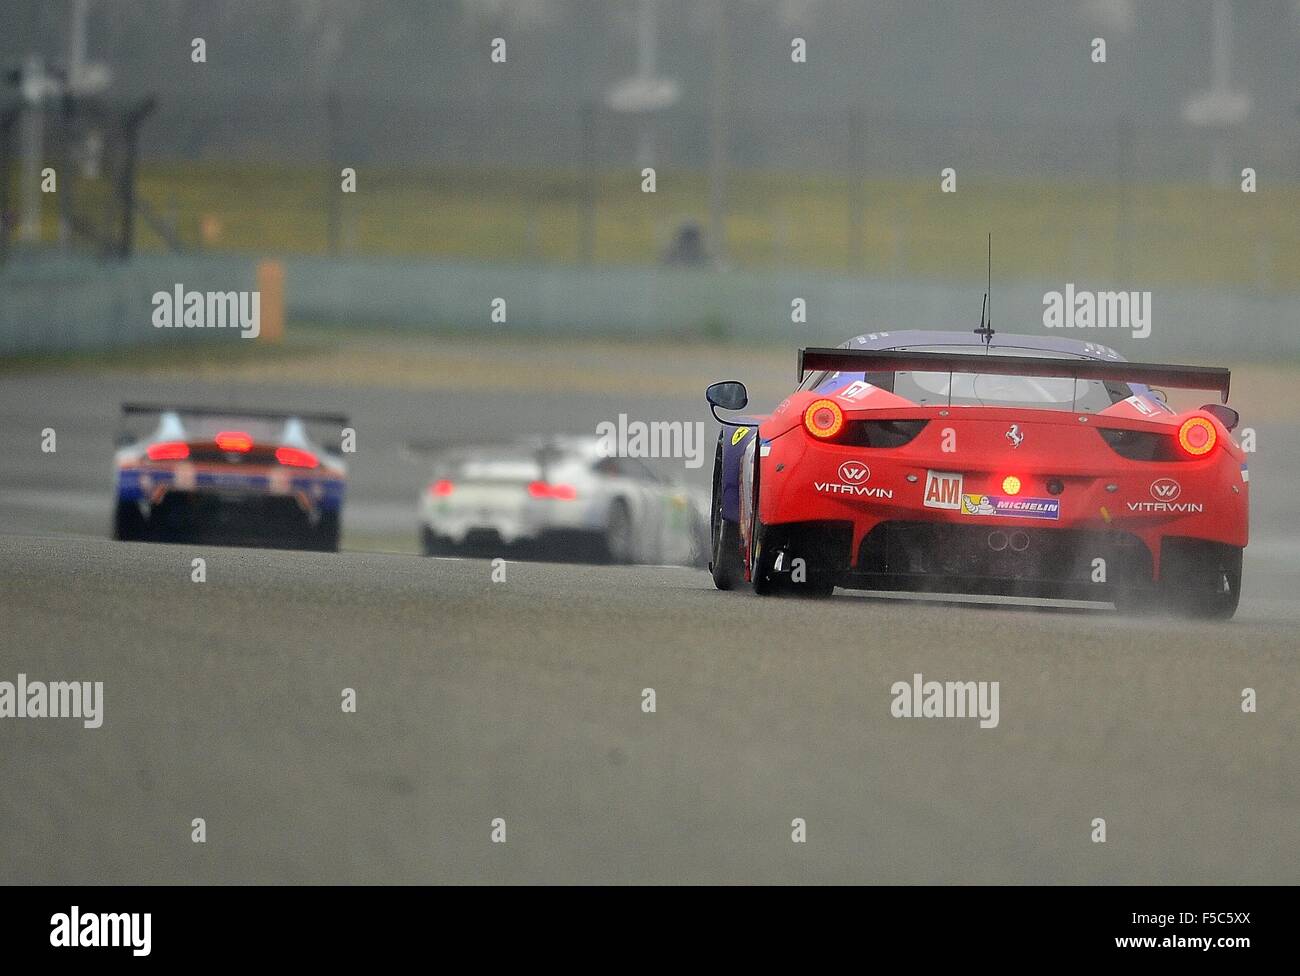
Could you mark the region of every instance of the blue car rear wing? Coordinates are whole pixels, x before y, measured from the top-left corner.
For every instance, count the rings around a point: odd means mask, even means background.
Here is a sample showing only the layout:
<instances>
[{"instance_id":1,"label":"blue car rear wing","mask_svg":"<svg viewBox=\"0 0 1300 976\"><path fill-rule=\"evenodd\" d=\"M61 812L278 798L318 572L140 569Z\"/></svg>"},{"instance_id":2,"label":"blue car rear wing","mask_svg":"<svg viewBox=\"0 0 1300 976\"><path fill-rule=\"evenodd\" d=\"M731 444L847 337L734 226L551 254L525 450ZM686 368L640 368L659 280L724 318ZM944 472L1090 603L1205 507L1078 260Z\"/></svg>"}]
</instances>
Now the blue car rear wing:
<instances>
[{"instance_id":1,"label":"blue car rear wing","mask_svg":"<svg viewBox=\"0 0 1300 976\"><path fill-rule=\"evenodd\" d=\"M868 350L822 347L811 347L798 350L798 380L800 384L809 372L828 371L855 372L949 372L1068 378L1136 383L1159 387L1218 391L1222 403L1227 403L1230 384L1230 370L1216 367L1116 362L1095 360L1012 356L978 353L967 354L900 350Z\"/></svg>"}]
</instances>

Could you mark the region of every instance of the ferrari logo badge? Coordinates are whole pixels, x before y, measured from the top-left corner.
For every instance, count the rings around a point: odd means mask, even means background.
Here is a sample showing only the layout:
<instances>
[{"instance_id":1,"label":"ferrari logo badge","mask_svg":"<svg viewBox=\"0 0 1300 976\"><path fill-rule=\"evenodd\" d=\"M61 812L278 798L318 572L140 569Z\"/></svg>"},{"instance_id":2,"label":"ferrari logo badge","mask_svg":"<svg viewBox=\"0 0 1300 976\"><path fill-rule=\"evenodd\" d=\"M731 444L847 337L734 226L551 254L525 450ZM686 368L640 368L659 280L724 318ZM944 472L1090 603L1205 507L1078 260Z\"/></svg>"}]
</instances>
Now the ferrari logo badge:
<instances>
[{"instance_id":1,"label":"ferrari logo badge","mask_svg":"<svg viewBox=\"0 0 1300 976\"><path fill-rule=\"evenodd\" d=\"M1013 448L1018 448L1024 439L1024 434L1022 433L1018 424L1012 424L1005 436L1010 441Z\"/></svg>"}]
</instances>

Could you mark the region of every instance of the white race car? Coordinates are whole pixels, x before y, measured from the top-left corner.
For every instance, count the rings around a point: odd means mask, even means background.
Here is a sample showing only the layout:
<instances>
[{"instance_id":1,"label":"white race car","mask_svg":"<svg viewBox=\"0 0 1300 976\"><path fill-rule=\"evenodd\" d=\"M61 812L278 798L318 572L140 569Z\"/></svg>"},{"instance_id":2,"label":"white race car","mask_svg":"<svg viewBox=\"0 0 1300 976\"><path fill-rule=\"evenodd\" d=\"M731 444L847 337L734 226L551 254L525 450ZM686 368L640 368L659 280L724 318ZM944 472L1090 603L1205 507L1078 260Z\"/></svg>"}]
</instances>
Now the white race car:
<instances>
[{"instance_id":1,"label":"white race car","mask_svg":"<svg viewBox=\"0 0 1300 976\"><path fill-rule=\"evenodd\" d=\"M426 555L493 554L509 553L551 559L625 563L704 565L708 546L707 493L663 478L637 459L604 456L598 449L598 439L573 436L522 441L510 445L458 448L436 456L432 478L420 500L422 550Z\"/></svg>"}]
</instances>

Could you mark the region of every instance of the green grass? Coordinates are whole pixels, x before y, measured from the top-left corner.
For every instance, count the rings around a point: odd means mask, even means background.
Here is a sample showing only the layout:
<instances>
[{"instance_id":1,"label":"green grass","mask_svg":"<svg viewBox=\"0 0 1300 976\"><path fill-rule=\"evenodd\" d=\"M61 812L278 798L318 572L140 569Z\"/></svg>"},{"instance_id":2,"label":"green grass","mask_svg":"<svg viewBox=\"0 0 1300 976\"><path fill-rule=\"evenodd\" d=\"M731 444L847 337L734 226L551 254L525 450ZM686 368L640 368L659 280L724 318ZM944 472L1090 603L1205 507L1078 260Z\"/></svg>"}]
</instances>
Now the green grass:
<instances>
[{"instance_id":1,"label":"green grass","mask_svg":"<svg viewBox=\"0 0 1300 976\"><path fill-rule=\"evenodd\" d=\"M1006 278L1033 277L1145 288L1174 282L1286 291L1300 289L1300 185L1267 186L1255 195L1185 183L1113 185L1097 183L977 182L960 179L957 194L940 193L938 177L927 181L865 180L857 192L863 204L858 245L852 247L851 184L834 175L739 171L730 175L726 196L726 262L734 267L811 269L876 276L979 279L984 275L985 233L994 234L994 274ZM343 217L344 254L499 262L573 263L580 260L586 180L577 172L459 168L399 169L359 168L357 194L341 194L338 177L325 166L200 163L146 163L139 170L139 193L160 213L173 215L185 242L217 250L276 254L325 254L327 247L326 197L338 196ZM689 219L708 229L708 174L660 168L657 194L641 193L639 170L604 171L595 180L595 261L607 265L653 265L679 223ZM162 250L163 242L141 222L137 244L142 251ZM54 237L52 205L46 232Z\"/></svg>"},{"instance_id":2,"label":"green grass","mask_svg":"<svg viewBox=\"0 0 1300 976\"><path fill-rule=\"evenodd\" d=\"M226 365L233 367L248 364L290 360L303 353L328 347L338 336L326 330L294 325L294 330L282 345L214 339L176 345L168 343L127 345L104 349L93 349L40 353L0 355L0 375L63 370L87 370L97 372L107 369L180 369L206 364Z\"/></svg>"}]
</instances>

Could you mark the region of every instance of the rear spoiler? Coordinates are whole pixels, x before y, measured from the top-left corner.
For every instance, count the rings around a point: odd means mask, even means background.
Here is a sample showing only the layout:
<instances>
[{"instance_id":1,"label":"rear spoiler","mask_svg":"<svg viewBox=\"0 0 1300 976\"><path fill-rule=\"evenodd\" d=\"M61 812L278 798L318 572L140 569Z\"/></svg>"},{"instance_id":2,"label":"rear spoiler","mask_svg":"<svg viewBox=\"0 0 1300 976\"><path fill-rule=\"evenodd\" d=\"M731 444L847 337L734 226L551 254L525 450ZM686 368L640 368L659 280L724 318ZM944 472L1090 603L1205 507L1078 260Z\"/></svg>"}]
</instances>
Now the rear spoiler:
<instances>
[{"instance_id":1,"label":"rear spoiler","mask_svg":"<svg viewBox=\"0 0 1300 976\"><path fill-rule=\"evenodd\" d=\"M234 408L218 408L164 404L122 403L121 408L122 414L155 414L170 412L192 415L221 416L236 418L275 420L297 419L302 421L335 424L344 427L348 425L349 419L346 415L303 411L253 410Z\"/></svg>"},{"instance_id":2,"label":"rear spoiler","mask_svg":"<svg viewBox=\"0 0 1300 976\"><path fill-rule=\"evenodd\" d=\"M1226 368L1102 361L1090 359L1069 359L889 350L876 351L825 347L810 347L798 350L798 381L802 382L808 372L822 371L883 372L908 371L937 372L974 372L1005 375L1053 377L1137 383L1159 387L1218 391L1222 402L1227 403L1230 384L1230 371Z\"/></svg>"}]
</instances>

